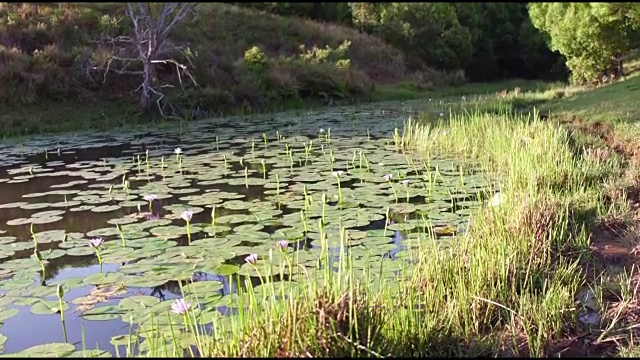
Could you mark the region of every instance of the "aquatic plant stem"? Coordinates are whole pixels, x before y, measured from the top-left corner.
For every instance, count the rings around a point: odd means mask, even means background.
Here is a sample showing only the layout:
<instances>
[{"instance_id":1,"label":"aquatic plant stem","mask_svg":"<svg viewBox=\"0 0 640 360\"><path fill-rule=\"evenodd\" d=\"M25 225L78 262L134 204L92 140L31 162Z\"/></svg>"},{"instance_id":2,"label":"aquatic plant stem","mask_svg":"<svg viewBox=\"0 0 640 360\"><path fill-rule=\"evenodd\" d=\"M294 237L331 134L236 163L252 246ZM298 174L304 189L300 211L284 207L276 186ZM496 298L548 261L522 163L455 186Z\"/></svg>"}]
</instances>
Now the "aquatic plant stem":
<instances>
[{"instance_id":1,"label":"aquatic plant stem","mask_svg":"<svg viewBox=\"0 0 640 360\"><path fill-rule=\"evenodd\" d=\"M390 222L390 209L391 208L387 207L385 215L385 223L383 235L386 236L387 228Z\"/></svg>"},{"instance_id":2,"label":"aquatic plant stem","mask_svg":"<svg viewBox=\"0 0 640 360\"><path fill-rule=\"evenodd\" d=\"M300 212L301 216L301 220L303 224L305 234L308 234L308 231L306 217L304 212L305 211L301 209Z\"/></svg>"},{"instance_id":3,"label":"aquatic plant stem","mask_svg":"<svg viewBox=\"0 0 640 360\"><path fill-rule=\"evenodd\" d=\"M126 247L126 242L124 234L119 224L116 223L117 230L120 236L122 245L124 247Z\"/></svg>"},{"instance_id":4,"label":"aquatic plant stem","mask_svg":"<svg viewBox=\"0 0 640 360\"><path fill-rule=\"evenodd\" d=\"M190 246L191 242L190 225L190 221L186 221L186 227L187 231L188 243Z\"/></svg>"},{"instance_id":5,"label":"aquatic plant stem","mask_svg":"<svg viewBox=\"0 0 640 360\"><path fill-rule=\"evenodd\" d=\"M34 255L35 255L38 262L40 263L42 272L42 281L40 281L44 284L46 277L46 273L45 264L43 259L40 253L37 249L38 248L34 248Z\"/></svg>"},{"instance_id":6,"label":"aquatic plant stem","mask_svg":"<svg viewBox=\"0 0 640 360\"><path fill-rule=\"evenodd\" d=\"M322 215L321 220L323 225L326 224L325 218L326 212L326 204L327 202L326 193L323 193L321 198L322 204Z\"/></svg>"},{"instance_id":7,"label":"aquatic plant stem","mask_svg":"<svg viewBox=\"0 0 640 360\"><path fill-rule=\"evenodd\" d=\"M59 308L61 320L61 322L63 330L64 342L68 342L65 319L65 315L63 303L64 289L63 291L62 285L58 284L57 287L56 291L59 301Z\"/></svg>"},{"instance_id":8,"label":"aquatic plant stem","mask_svg":"<svg viewBox=\"0 0 640 360\"><path fill-rule=\"evenodd\" d=\"M393 192L396 204L398 201L398 196L394 186L393 187L393 182L392 184L391 179L389 179L388 182Z\"/></svg>"},{"instance_id":9,"label":"aquatic plant stem","mask_svg":"<svg viewBox=\"0 0 640 360\"><path fill-rule=\"evenodd\" d=\"M99 249L100 248L96 247L94 249L96 253L97 257L100 267L100 271L102 274L103 269L103 265L102 260Z\"/></svg>"}]
</instances>

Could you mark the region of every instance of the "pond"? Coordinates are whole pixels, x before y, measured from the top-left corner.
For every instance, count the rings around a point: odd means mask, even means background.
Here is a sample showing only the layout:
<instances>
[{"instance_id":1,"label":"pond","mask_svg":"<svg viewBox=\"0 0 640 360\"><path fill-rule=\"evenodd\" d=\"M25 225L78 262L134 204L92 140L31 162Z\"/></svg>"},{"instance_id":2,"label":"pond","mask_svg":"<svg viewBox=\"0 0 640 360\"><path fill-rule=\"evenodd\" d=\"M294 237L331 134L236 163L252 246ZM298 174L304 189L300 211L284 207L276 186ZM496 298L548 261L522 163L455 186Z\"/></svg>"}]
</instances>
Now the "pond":
<instances>
[{"instance_id":1,"label":"pond","mask_svg":"<svg viewBox=\"0 0 640 360\"><path fill-rule=\"evenodd\" d=\"M394 142L394 129L401 131L405 119L419 109L437 116L446 109L443 102L382 103L299 112L227 118L102 134L83 133L41 137L0 145L0 322L0 346L4 353L16 352L42 344L64 342L57 289L62 284L67 341L78 349L102 349L115 354L114 343L145 321L149 313L166 314L174 299L182 297L181 290L198 290L203 311L233 317L232 296L238 285L233 279L248 276L255 287L261 282L255 267L244 260L249 254L257 254L259 264L275 250L277 242L285 239L300 264L313 268L321 251L321 238L336 256L344 245L354 258L386 263L379 275L393 279L411 244L425 238L428 225L443 244L465 228L468 219L486 195L483 191L496 186L469 160L444 156L422 159L398 150ZM89 244L93 238L105 240L97 248ZM367 267L367 263L360 261L353 266Z\"/></svg>"}]
</instances>

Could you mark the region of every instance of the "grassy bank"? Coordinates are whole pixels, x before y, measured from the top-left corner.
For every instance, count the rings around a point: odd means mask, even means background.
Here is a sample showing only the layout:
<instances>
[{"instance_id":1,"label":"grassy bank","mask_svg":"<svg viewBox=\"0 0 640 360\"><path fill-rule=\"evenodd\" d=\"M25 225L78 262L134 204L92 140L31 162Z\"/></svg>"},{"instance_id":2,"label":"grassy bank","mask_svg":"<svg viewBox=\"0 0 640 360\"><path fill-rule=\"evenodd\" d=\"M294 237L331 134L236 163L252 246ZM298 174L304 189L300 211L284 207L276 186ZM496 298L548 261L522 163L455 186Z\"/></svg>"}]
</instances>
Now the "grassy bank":
<instances>
[{"instance_id":1,"label":"grassy bank","mask_svg":"<svg viewBox=\"0 0 640 360\"><path fill-rule=\"evenodd\" d=\"M266 282L252 290L242 290L225 305L237 310L237 316L229 317L197 311L198 294L185 295L192 308L185 316L161 317L137 329L133 339L119 339L119 351L132 355L183 356L472 356L632 355L636 353L634 324L639 306L637 270L632 263L636 237L638 171L632 148L619 133L598 124L598 114L594 111L591 118L576 121L569 110L565 113L546 112L548 118L527 109L535 105L568 109L576 95L592 96L605 104L627 93L607 91L607 87L572 92L572 88L548 88L501 91L481 85L480 94L451 109L451 114L436 123L428 116L408 120L393 140L417 169L429 169L429 159L435 155L452 155L477 160L489 175L499 180L499 188L484 195L487 201L471 219L468 231L447 242L433 241L434 231L425 219L417 229L409 233L405 243L411 249L402 256L411 263L383 261L367 266L369 258L355 256L342 247L337 265L324 242L322 255L313 266L299 264L293 251L282 257L274 244L273 257L260 258L253 270L268 281L274 267L294 277L277 282ZM427 172L426 179L432 187L438 180L438 170ZM214 327L206 330L198 325L214 317ZM396 279L385 279L381 273L398 272ZM318 218L311 218L308 226L322 226ZM638 77L630 77L622 86L632 86ZM460 173L460 183L466 182L466 173Z\"/></svg>"},{"instance_id":2,"label":"grassy bank","mask_svg":"<svg viewBox=\"0 0 640 360\"><path fill-rule=\"evenodd\" d=\"M157 123L177 123L177 119L167 119L139 112L132 104L125 102L105 101L89 103L82 102L72 103L45 101L40 103L17 108L4 108L3 113L0 117L0 132L3 138L61 132L91 130L105 130L132 128ZM550 88L557 85L536 81L513 80L493 83L473 83L455 86L445 86L438 88L421 88L414 82L407 82L378 86L368 95L348 100L338 101L331 106L345 105L378 101L387 101L438 98L453 96L465 96L471 98L475 96L493 96L497 92L504 92L519 88L531 91ZM227 109L214 116L247 115L280 111L319 108L329 105L320 99L307 99L302 101L279 102L267 104L255 109L249 109L240 107Z\"/></svg>"},{"instance_id":3,"label":"grassy bank","mask_svg":"<svg viewBox=\"0 0 640 360\"><path fill-rule=\"evenodd\" d=\"M347 27L276 15L226 4L199 4L196 10L200 14L195 20L175 29L172 41L189 45L188 54L173 54L177 60L192 64L191 70L200 87L188 87L182 92L172 69L158 69L158 82L174 84L174 88L165 88L166 99L173 107L176 116L187 119L237 113L280 110L332 102L346 102L367 98L376 84L394 83L406 78L403 53L377 38ZM104 74L106 50L96 44L106 34L113 36L131 33L129 21L123 17L123 5L116 3L86 4L50 4L2 3L0 9L0 78L4 86L0 94L0 134L23 134L91 128L107 128L121 124L149 122L151 116L138 114L136 90L142 79L130 75ZM449 81L446 74L433 71L439 76L438 82Z\"/></svg>"},{"instance_id":4,"label":"grassy bank","mask_svg":"<svg viewBox=\"0 0 640 360\"><path fill-rule=\"evenodd\" d=\"M578 320L585 310L576 297L587 282L583 267L589 260L589 223L608 210L601 207L602 183L620 170L618 160L595 158L572 147L570 132L557 124L510 113L497 114L468 110L453 115L447 123L407 122L398 144L405 150L419 153L426 159L435 154L454 154L475 159L500 179L500 205L483 207L471 221L469 231L459 236L447 247L431 238L428 223L423 223L425 229L409 234L409 258L413 264L399 267L400 277L396 280L382 280L376 267L366 271L353 271L352 262L368 260L355 258L343 249L338 264L328 265L329 257L319 258L317 267L298 267L293 252L272 264L285 273L295 273L295 280L266 283L255 290L241 291L232 306L239 312L235 317L214 317L213 331L205 332L198 324L201 315L196 309L197 297L187 295L193 310L184 317L172 315L172 324L159 320L156 325L140 328L138 334L145 338L144 343L127 346L130 355L141 353L156 356L183 356L185 346L198 356L395 356L554 355L560 352L559 344L585 328ZM271 267L267 257L256 264L256 272L268 280ZM177 330L182 326L191 330L185 333ZM172 328L172 336L166 337L168 326Z\"/></svg>"}]
</instances>

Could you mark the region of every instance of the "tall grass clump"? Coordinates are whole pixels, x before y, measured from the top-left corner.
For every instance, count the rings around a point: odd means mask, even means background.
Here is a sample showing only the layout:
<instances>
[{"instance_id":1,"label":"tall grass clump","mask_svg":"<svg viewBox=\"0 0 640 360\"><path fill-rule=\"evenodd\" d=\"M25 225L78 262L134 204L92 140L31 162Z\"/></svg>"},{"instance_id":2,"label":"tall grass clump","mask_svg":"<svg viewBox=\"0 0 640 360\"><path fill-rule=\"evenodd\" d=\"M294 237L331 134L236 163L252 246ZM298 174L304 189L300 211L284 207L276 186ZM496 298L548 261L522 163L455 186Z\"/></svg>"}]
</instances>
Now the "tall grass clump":
<instances>
[{"instance_id":1,"label":"tall grass clump","mask_svg":"<svg viewBox=\"0 0 640 360\"><path fill-rule=\"evenodd\" d=\"M247 286L240 290L232 305L238 312L233 317L215 317L211 331L189 330L200 356L300 357L337 356L494 356L501 355L544 356L549 354L550 343L566 335L574 326L578 308L574 297L583 281L575 251L586 246L588 238L575 217L573 205L578 194L588 194L595 185L585 182L585 174L599 174L605 164L584 159L571 150L568 133L556 125L505 112L496 115L477 111L451 115L449 122L407 121L401 141L403 149L425 155L425 161L435 155L452 154L475 159L499 179L500 201L491 201L473 217L466 233L457 235L447 248L427 231L409 234L407 252L392 263L398 274L395 278L383 274L387 260L357 257L342 245L337 263L334 254L330 256L326 241L320 241L323 254L315 266L297 264L295 253L280 261L272 257L256 262L263 284L255 288ZM167 353L159 347L149 346L142 355L182 356L182 349ZM280 273L296 275L273 281L278 268Z\"/></svg>"},{"instance_id":2,"label":"tall grass clump","mask_svg":"<svg viewBox=\"0 0 640 360\"><path fill-rule=\"evenodd\" d=\"M518 115L505 111L496 114L477 112L453 113L447 122L407 121L402 141L405 148L421 152L430 157L437 154L454 154L477 159L487 170L496 173L500 180L500 205L487 207L473 220L466 241L456 242L458 257L449 259L454 263L441 262L462 271L456 280L461 289L456 297L468 304L483 298L485 310L479 319L489 323L502 322L511 333L515 341L514 349L525 347L531 356L545 354L549 341L562 335L571 325L574 312L574 296L582 280L575 257L566 256L573 250L583 250L587 245L588 239L575 211L576 202L594 202L597 194L597 188L612 164L594 161L575 152L571 145L570 133L559 125L551 122L537 120L537 114ZM440 273L454 273L454 269L423 273L429 276ZM461 313L463 319L472 318Z\"/></svg>"}]
</instances>

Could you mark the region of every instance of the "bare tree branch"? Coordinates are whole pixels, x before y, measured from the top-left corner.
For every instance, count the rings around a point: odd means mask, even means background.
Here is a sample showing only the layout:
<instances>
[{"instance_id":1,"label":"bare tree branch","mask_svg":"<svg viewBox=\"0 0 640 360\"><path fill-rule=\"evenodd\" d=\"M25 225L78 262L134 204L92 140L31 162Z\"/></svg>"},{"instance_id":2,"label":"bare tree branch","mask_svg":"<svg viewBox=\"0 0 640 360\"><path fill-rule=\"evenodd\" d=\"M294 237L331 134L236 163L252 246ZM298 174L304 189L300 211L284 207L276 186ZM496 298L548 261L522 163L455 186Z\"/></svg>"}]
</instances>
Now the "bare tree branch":
<instances>
[{"instance_id":1,"label":"bare tree branch","mask_svg":"<svg viewBox=\"0 0 640 360\"><path fill-rule=\"evenodd\" d=\"M166 96L160 89L176 86L156 83L155 68L158 64L170 64L175 66L176 72L181 89L185 91L183 80L186 76L195 87L199 87L188 66L181 63L173 57L187 48L187 44L177 45L169 41L169 36L176 27L185 22L188 16L198 17L195 8L196 3L163 3L157 12L153 11L151 3L127 3L124 10L126 16L132 24L133 32L131 36L104 37L98 42L101 46L109 49L109 54L103 61L103 65L95 65L90 68L94 71L103 71L102 78L105 83L109 73L142 76L142 82L135 92L140 91L140 106L145 109L149 109L150 102L155 98L160 114L165 118L164 107L161 103ZM187 59L191 66L190 59Z\"/></svg>"}]
</instances>

